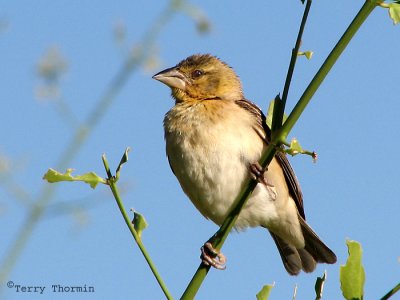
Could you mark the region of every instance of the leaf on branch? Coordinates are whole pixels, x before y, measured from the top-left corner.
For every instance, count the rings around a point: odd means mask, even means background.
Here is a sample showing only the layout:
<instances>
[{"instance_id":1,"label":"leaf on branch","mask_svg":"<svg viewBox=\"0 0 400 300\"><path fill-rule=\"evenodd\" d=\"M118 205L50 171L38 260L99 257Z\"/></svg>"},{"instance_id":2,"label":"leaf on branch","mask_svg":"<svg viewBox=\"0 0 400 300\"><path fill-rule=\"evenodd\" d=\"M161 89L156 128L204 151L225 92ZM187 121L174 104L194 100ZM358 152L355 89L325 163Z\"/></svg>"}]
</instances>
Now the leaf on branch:
<instances>
[{"instance_id":1,"label":"leaf on branch","mask_svg":"<svg viewBox=\"0 0 400 300\"><path fill-rule=\"evenodd\" d=\"M256 295L257 300L267 300L273 287L274 287L275 283L268 285L264 285L263 287Z\"/></svg>"},{"instance_id":2,"label":"leaf on branch","mask_svg":"<svg viewBox=\"0 0 400 300\"><path fill-rule=\"evenodd\" d=\"M77 175L75 176L71 175L73 169L67 169L65 173L61 173L55 170L50 168L43 177L43 179L48 181L50 183L60 182L67 181L80 181L84 182L88 184L94 189L97 185L99 183L107 184L107 181L93 172L89 172L82 175Z\"/></svg>"},{"instance_id":3,"label":"leaf on branch","mask_svg":"<svg viewBox=\"0 0 400 300\"><path fill-rule=\"evenodd\" d=\"M348 249L349 256L345 265L340 266L340 277L341 287L342 293L345 299L350 300L359 299L359 300L363 299L363 291L365 280L365 272L364 268L362 264L362 249L360 243L351 240L347 240L346 242Z\"/></svg>"},{"instance_id":4,"label":"leaf on branch","mask_svg":"<svg viewBox=\"0 0 400 300\"><path fill-rule=\"evenodd\" d=\"M307 51L303 52L298 52L298 54L296 55L300 56L304 56L309 60L311 59L313 55L313 51Z\"/></svg>"},{"instance_id":5,"label":"leaf on branch","mask_svg":"<svg viewBox=\"0 0 400 300\"><path fill-rule=\"evenodd\" d=\"M148 224L143 215L140 214L132 209L134 213L134 217L132 223L139 237L141 237L141 234L144 229L148 227Z\"/></svg>"},{"instance_id":6,"label":"leaf on branch","mask_svg":"<svg viewBox=\"0 0 400 300\"><path fill-rule=\"evenodd\" d=\"M120 172L120 170L123 164L125 164L128 160L128 152L131 150L129 149L131 148L127 147L124 153L116 170L116 177L119 178Z\"/></svg>"},{"instance_id":7,"label":"leaf on branch","mask_svg":"<svg viewBox=\"0 0 400 300\"><path fill-rule=\"evenodd\" d=\"M266 117L266 122L267 126L271 129L272 127L272 123L274 111L275 103L276 101L280 101L282 100L273 99L269 104L269 105ZM283 123L285 122L288 116L285 113L283 116Z\"/></svg>"},{"instance_id":8,"label":"leaf on branch","mask_svg":"<svg viewBox=\"0 0 400 300\"><path fill-rule=\"evenodd\" d=\"M317 277L316 283L315 284L316 300L318 300L322 299L322 297L324 285L327 275L326 271L325 271L322 277Z\"/></svg>"},{"instance_id":9,"label":"leaf on branch","mask_svg":"<svg viewBox=\"0 0 400 300\"><path fill-rule=\"evenodd\" d=\"M400 1L395 1L395 3L390 3L389 6L389 15L390 17L393 21L394 25L397 25L400 21Z\"/></svg>"},{"instance_id":10,"label":"leaf on branch","mask_svg":"<svg viewBox=\"0 0 400 300\"><path fill-rule=\"evenodd\" d=\"M293 156L298 155L296 154L302 153L304 152L300 144L296 138L294 138L291 140L290 147L285 151L289 154Z\"/></svg>"},{"instance_id":11,"label":"leaf on branch","mask_svg":"<svg viewBox=\"0 0 400 300\"><path fill-rule=\"evenodd\" d=\"M317 160L317 156L318 157L317 153L313 151L304 150L297 139L295 138L293 138L288 148L283 151L292 156L294 156L298 154L303 154L308 155L312 157L314 164Z\"/></svg>"}]
</instances>

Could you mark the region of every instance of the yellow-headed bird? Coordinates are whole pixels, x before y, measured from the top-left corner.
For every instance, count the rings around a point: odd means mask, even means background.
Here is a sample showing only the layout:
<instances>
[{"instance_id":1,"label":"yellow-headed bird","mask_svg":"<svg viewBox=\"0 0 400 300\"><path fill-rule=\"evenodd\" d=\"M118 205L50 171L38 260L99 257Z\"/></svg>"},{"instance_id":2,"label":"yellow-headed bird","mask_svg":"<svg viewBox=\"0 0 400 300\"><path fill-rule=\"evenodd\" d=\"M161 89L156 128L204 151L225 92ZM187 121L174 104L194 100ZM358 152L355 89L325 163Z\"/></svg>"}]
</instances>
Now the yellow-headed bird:
<instances>
[{"instance_id":1,"label":"yellow-headed bird","mask_svg":"<svg viewBox=\"0 0 400 300\"><path fill-rule=\"evenodd\" d=\"M332 264L336 262L336 256L319 238L306 223L300 186L285 154L278 152L266 171L262 170L257 162L270 141L270 130L265 123L265 117L259 108L244 97L239 77L228 65L212 55L192 55L173 67L157 73L153 78L165 84L171 88L175 106L165 115L164 124L167 156L171 167L183 190L200 212L220 226L232 208L235 199L250 177L259 182L247 203L241 212L234 226L239 230L249 227L261 226L268 229L277 246L286 270L292 275L297 275L300 271L311 272L315 269L317 263L327 263ZM203 249L203 262L218 268L223 268L224 256L215 253L209 243Z\"/></svg>"}]
</instances>

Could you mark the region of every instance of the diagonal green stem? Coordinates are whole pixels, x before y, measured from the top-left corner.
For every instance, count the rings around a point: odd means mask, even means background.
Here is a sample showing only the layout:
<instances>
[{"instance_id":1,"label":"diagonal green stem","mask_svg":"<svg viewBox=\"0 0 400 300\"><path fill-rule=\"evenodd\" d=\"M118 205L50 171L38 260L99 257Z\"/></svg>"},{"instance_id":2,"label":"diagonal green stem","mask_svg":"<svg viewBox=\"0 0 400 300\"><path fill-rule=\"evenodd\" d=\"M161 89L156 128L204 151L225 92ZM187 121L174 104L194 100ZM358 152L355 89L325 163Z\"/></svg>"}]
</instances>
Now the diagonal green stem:
<instances>
[{"instance_id":1,"label":"diagonal green stem","mask_svg":"<svg viewBox=\"0 0 400 300\"><path fill-rule=\"evenodd\" d=\"M302 113L321 84L329 72L358 30L373 10L381 0L367 0L364 4L343 35L330 53L327 58L314 77L306 89L291 113L285 122L284 126L280 130L281 141L285 140Z\"/></svg>"},{"instance_id":2,"label":"diagonal green stem","mask_svg":"<svg viewBox=\"0 0 400 300\"><path fill-rule=\"evenodd\" d=\"M384 296L380 299L382 300L386 300L393 296L396 293L400 290L400 283L398 284Z\"/></svg>"},{"instance_id":3,"label":"diagonal green stem","mask_svg":"<svg viewBox=\"0 0 400 300\"><path fill-rule=\"evenodd\" d=\"M108 162L104 154L102 158L105 169L107 173L108 179L108 183L116 201L120 211L134 239L143 255L151 270L167 299L173 299L161 277L157 270L148 253L145 247L142 242L141 238L138 234L133 226L129 217L125 209L120 196L119 191L116 184L116 179L111 173Z\"/></svg>"},{"instance_id":4,"label":"diagonal green stem","mask_svg":"<svg viewBox=\"0 0 400 300\"><path fill-rule=\"evenodd\" d=\"M284 112L287 99L294 70L296 63L300 47L305 26L311 6L313 0L307 0L299 30L295 44L294 49L293 47L292 52L288 70L283 91L281 101L276 101L274 108L276 107L277 111L274 112L274 116L271 129L274 135L276 129L280 128L283 121ZM279 100L278 96L275 100Z\"/></svg>"},{"instance_id":5,"label":"diagonal green stem","mask_svg":"<svg viewBox=\"0 0 400 300\"><path fill-rule=\"evenodd\" d=\"M297 121L314 94L330 70L360 27L381 0L366 0L366 1L349 26L343 35L310 83L286 121L273 137L271 143L267 148L259 163L264 167L268 166L275 154L277 147L281 145ZM217 249L221 248L233 226L242 208L258 183L253 181L249 181L244 190L239 195L235 201L236 205L227 217L221 227L213 237L213 246ZM182 296L182 299L193 299L211 267L200 264L200 265Z\"/></svg>"}]
</instances>

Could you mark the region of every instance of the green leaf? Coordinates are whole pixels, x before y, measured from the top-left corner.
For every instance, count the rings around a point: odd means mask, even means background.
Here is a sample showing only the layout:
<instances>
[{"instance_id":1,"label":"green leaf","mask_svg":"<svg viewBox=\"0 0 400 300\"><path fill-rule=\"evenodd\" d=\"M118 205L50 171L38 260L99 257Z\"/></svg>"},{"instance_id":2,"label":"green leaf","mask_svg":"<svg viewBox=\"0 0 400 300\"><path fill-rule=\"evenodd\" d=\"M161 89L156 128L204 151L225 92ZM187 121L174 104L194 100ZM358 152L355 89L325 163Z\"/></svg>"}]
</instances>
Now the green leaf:
<instances>
[{"instance_id":1,"label":"green leaf","mask_svg":"<svg viewBox=\"0 0 400 300\"><path fill-rule=\"evenodd\" d=\"M316 162L318 157L317 153L313 151L313 152L306 150L303 149L299 142L296 138L293 138L290 144L286 143L285 144L289 147L283 150L283 151L288 154L292 156L294 156L298 154L303 154L311 156L313 160L313 162Z\"/></svg>"},{"instance_id":2,"label":"green leaf","mask_svg":"<svg viewBox=\"0 0 400 300\"><path fill-rule=\"evenodd\" d=\"M282 101L279 99L280 100L273 99L269 104L269 105L266 117L266 123L267 125L271 130L272 126L272 122L274 110L275 102L278 101ZM288 116L285 114L284 113L283 119L283 123L285 122Z\"/></svg>"},{"instance_id":3,"label":"green leaf","mask_svg":"<svg viewBox=\"0 0 400 300\"><path fill-rule=\"evenodd\" d=\"M123 164L125 164L128 160L128 152L131 150L129 149L131 148L127 147L124 153L116 170L116 176L118 180L120 174L120 170Z\"/></svg>"},{"instance_id":4,"label":"green leaf","mask_svg":"<svg viewBox=\"0 0 400 300\"><path fill-rule=\"evenodd\" d=\"M134 211L134 217L132 223L139 237L141 237L141 234L144 229L148 227L148 224L143 215L139 214L138 212Z\"/></svg>"},{"instance_id":5,"label":"green leaf","mask_svg":"<svg viewBox=\"0 0 400 300\"><path fill-rule=\"evenodd\" d=\"M304 51L306 58L310 60L311 59L313 55L313 51L306 51L305 53Z\"/></svg>"},{"instance_id":6,"label":"green leaf","mask_svg":"<svg viewBox=\"0 0 400 300\"><path fill-rule=\"evenodd\" d=\"M309 60L311 59L313 55L313 51L307 51L303 52L298 52L298 54L296 55L300 56L304 56Z\"/></svg>"},{"instance_id":7,"label":"green leaf","mask_svg":"<svg viewBox=\"0 0 400 300\"><path fill-rule=\"evenodd\" d=\"M318 300L322 299L322 297L324 285L326 278L326 271L325 271L322 277L317 277L316 283L315 284L316 300Z\"/></svg>"},{"instance_id":8,"label":"green leaf","mask_svg":"<svg viewBox=\"0 0 400 300\"><path fill-rule=\"evenodd\" d=\"M298 155L296 154L302 153L304 152L300 144L296 138L294 138L291 140L290 147L285 151L289 154L293 156Z\"/></svg>"},{"instance_id":9,"label":"green leaf","mask_svg":"<svg viewBox=\"0 0 400 300\"><path fill-rule=\"evenodd\" d=\"M390 3L389 6L389 15L390 17L393 21L394 25L398 24L400 21L400 3L396 2L397 3Z\"/></svg>"},{"instance_id":10,"label":"green leaf","mask_svg":"<svg viewBox=\"0 0 400 300\"><path fill-rule=\"evenodd\" d=\"M342 293L345 299L350 300L363 300L363 291L365 280L365 272L364 268L362 264L362 249L360 243L355 241L347 240L346 242L348 249L349 256L345 265L340 266L340 277L341 287Z\"/></svg>"},{"instance_id":11,"label":"green leaf","mask_svg":"<svg viewBox=\"0 0 400 300\"><path fill-rule=\"evenodd\" d=\"M43 179L48 181L50 183L60 182L67 181L80 181L84 182L88 184L94 189L97 185L99 183L107 184L107 181L103 178L98 176L96 173L92 172L86 173L82 175L78 175L74 176L71 175L73 169L67 169L65 173L61 173L53 169L49 169L43 177Z\"/></svg>"},{"instance_id":12,"label":"green leaf","mask_svg":"<svg viewBox=\"0 0 400 300\"><path fill-rule=\"evenodd\" d=\"M267 300L273 287L274 287L274 284L270 284L272 285L264 285L263 287L256 295L257 300Z\"/></svg>"}]
</instances>

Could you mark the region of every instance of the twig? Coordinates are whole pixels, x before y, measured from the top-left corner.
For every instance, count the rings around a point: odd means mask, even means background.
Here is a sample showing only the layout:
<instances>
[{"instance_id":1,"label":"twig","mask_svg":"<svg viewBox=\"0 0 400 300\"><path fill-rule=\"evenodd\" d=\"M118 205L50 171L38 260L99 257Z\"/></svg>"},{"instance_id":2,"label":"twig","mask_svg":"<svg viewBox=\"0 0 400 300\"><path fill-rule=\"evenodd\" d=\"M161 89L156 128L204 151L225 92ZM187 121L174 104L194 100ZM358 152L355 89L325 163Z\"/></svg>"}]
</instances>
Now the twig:
<instances>
[{"instance_id":1,"label":"twig","mask_svg":"<svg viewBox=\"0 0 400 300\"><path fill-rule=\"evenodd\" d=\"M292 50L291 58L287 74L283 91L281 99L275 103L274 109L276 109L276 116L274 112L273 123L272 121L271 131L274 133L276 129L280 128L283 122L284 111L291 83L294 70L302 40L302 37L307 20L310 9L311 8L312 0L307 0L299 30L295 44L295 46ZM275 104L280 103L277 105Z\"/></svg>"},{"instance_id":2,"label":"twig","mask_svg":"<svg viewBox=\"0 0 400 300\"><path fill-rule=\"evenodd\" d=\"M157 270L148 253L142 242L141 238L134 228L122 202L116 183L117 179L111 173L108 162L105 155L103 155L102 158L105 169L107 173L108 179L108 183L116 201L120 211L134 239L143 255L151 270L167 299L173 299L161 277Z\"/></svg>"},{"instance_id":3,"label":"twig","mask_svg":"<svg viewBox=\"0 0 400 300\"><path fill-rule=\"evenodd\" d=\"M390 298L392 296L397 292L400 290L400 283L398 284L384 296L380 299L382 300L386 300Z\"/></svg>"},{"instance_id":4,"label":"twig","mask_svg":"<svg viewBox=\"0 0 400 300\"><path fill-rule=\"evenodd\" d=\"M317 73L305 91L295 107L283 125L276 133L272 139L271 143L267 148L260 161L260 165L265 168L272 160L276 152L276 147L278 147L286 140L287 136L297 121L314 94L336 61L365 20L377 5L377 0L367 0L362 7L339 41L333 49L326 60ZM217 249L221 248L233 226L242 208L258 183L254 181L249 181L244 190L239 195L235 201L236 205L227 217L221 227L214 236L214 241L213 246ZM193 299L201 285L208 272L210 267L200 263L200 265L182 296L182 299Z\"/></svg>"}]
</instances>

